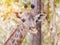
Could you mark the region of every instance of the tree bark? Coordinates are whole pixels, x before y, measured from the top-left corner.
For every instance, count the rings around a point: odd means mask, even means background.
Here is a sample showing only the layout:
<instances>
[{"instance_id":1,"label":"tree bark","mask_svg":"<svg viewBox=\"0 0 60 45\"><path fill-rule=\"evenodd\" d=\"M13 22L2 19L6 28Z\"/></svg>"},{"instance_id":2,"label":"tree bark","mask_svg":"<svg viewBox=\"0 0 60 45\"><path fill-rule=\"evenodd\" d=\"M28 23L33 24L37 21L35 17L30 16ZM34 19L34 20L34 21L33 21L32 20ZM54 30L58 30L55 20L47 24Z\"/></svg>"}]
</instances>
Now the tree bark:
<instances>
[{"instance_id":1,"label":"tree bark","mask_svg":"<svg viewBox=\"0 0 60 45\"><path fill-rule=\"evenodd\" d=\"M53 22L52 27L53 25L53 30L55 30L54 35L53 33L54 37L54 45L57 45L57 38L58 40L57 34L56 23L56 17L55 6L55 0L53 2Z\"/></svg>"},{"instance_id":2,"label":"tree bark","mask_svg":"<svg viewBox=\"0 0 60 45\"><path fill-rule=\"evenodd\" d=\"M47 15L46 20L47 18L47 24L48 28L47 26L48 30L49 35L50 34L48 38L48 45L51 45L51 35L50 30L51 32L50 27L50 19L49 21L50 13L50 7L49 3L50 5L50 0L48 0L46 11Z\"/></svg>"},{"instance_id":3,"label":"tree bark","mask_svg":"<svg viewBox=\"0 0 60 45\"><path fill-rule=\"evenodd\" d=\"M42 45L41 42L42 44L42 40L41 35L42 37L41 30L41 23L43 22L38 22L36 25L37 29L37 33L35 34L31 34L30 39L31 40L30 45ZM36 14L38 14L44 12L44 5L43 0L30 0L32 4L36 5L35 6L35 9L34 10Z\"/></svg>"},{"instance_id":4,"label":"tree bark","mask_svg":"<svg viewBox=\"0 0 60 45\"><path fill-rule=\"evenodd\" d=\"M56 15L55 4L55 0L50 1L52 2L52 15L53 13L52 18L52 35L53 41L53 45L57 45L58 36L57 35L57 31L56 27L57 29L56 24Z\"/></svg>"}]
</instances>

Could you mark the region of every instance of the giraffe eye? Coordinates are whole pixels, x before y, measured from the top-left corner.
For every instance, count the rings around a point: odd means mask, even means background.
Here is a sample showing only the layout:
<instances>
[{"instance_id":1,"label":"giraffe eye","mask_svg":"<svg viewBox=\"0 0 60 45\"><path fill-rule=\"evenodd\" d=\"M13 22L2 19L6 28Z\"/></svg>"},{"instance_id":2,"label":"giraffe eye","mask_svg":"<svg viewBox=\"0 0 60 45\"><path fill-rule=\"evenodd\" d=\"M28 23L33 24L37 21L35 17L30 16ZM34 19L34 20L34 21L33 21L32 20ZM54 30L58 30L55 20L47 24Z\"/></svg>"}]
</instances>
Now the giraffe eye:
<instances>
[{"instance_id":1,"label":"giraffe eye","mask_svg":"<svg viewBox=\"0 0 60 45\"><path fill-rule=\"evenodd\" d=\"M22 19L23 22L25 22L25 19Z\"/></svg>"},{"instance_id":2,"label":"giraffe eye","mask_svg":"<svg viewBox=\"0 0 60 45\"><path fill-rule=\"evenodd\" d=\"M31 4L31 8L34 9L35 7L35 5L33 4Z\"/></svg>"},{"instance_id":3,"label":"giraffe eye","mask_svg":"<svg viewBox=\"0 0 60 45\"><path fill-rule=\"evenodd\" d=\"M40 17L37 18L40 19Z\"/></svg>"},{"instance_id":4,"label":"giraffe eye","mask_svg":"<svg viewBox=\"0 0 60 45\"><path fill-rule=\"evenodd\" d=\"M36 20L36 24L38 21L39 20Z\"/></svg>"}]
</instances>

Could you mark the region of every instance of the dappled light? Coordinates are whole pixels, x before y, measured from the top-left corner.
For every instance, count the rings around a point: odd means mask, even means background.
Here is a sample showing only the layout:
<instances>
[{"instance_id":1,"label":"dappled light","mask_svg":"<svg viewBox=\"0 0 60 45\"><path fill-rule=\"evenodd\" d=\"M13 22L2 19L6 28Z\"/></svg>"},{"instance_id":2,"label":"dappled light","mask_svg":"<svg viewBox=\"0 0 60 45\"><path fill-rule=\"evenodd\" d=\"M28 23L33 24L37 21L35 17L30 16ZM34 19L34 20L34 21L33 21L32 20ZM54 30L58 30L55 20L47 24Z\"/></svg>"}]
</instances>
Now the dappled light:
<instances>
[{"instance_id":1,"label":"dappled light","mask_svg":"<svg viewBox=\"0 0 60 45\"><path fill-rule=\"evenodd\" d=\"M60 45L60 0L0 0L0 45Z\"/></svg>"}]
</instances>

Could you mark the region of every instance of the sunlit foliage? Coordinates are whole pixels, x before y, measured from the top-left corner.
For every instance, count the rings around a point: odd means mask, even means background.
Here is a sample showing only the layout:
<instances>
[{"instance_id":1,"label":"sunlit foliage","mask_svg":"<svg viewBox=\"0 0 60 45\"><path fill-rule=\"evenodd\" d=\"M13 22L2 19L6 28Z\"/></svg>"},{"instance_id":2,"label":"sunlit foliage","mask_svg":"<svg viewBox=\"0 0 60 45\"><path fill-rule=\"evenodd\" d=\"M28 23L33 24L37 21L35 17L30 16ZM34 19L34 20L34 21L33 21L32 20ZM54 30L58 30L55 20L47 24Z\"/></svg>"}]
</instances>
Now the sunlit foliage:
<instances>
[{"instance_id":1,"label":"sunlit foliage","mask_svg":"<svg viewBox=\"0 0 60 45\"><path fill-rule=\"evenodd\" d=\"M27 1L29 0L23 0L25 1L21 0L0 0L0 45L3 45L4 41L10 36L11 32L13 32L13 31L19 23L20 19L16 17L15 13L13 12L20 12L24 13L25 12L24 5L25 4L27 4L28 8L27 7L27 12L31 11L31 3ZM52 35L51 37L50 30L48 30L48 26L46 18L43 22L42 28L43 26L42 31L44 37L43 41L43 45L48 45L48 44L50 40L51 45L53 44ZM60 9L59 11L60 7L59 4L60 6L60 0L55 0L55 2L56 8L55 6L56 12L56 18L57 16L56 22L57 26L58 40L58 45L60 45ZM51 6L50 4L48 8L47 5L48 7L48 0L44 0L45 8L46 13L49 14L48 22L49 20L51 22L52 18L52 15ZM25 39L23 45L26 43L28 45L29 45L29 38L28 40L29 37L26 38L28 39ZM6 36L6 34L7 34L7 35ZM51 24L51 23L50 23L50 24Z\"/></svg>"}]
</instances>

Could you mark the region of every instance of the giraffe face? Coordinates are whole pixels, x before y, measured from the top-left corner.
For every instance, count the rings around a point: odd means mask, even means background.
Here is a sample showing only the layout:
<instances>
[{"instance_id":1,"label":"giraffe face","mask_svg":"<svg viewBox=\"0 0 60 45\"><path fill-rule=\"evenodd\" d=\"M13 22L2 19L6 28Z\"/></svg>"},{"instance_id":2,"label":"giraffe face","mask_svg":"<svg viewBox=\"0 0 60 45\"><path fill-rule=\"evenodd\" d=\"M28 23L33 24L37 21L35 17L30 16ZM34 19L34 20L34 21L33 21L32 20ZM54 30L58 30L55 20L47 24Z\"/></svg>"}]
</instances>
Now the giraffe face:
<instances>
[{"instance_id":1,"label":"giraffe face","mask_svg":"<svg viewBox=\"0 0 60 45\"><path fill-rule=\"evenodd\" d=\"M29 13L27 12L27 14L26 13L22 13L20 19L21 19L22 23L25 27L29 28L29 30L32 30L35 29L38 30L36 29L36 24L37 22L41 22L45 18L45 16L43 16L43 14L37 14L37 15L34 15L32 13ZM31 9L34 9L35 7L34 4L32 4L30 5ZM26 9L28 8L28 5L26 4L24 5L24 7ZM42 16L41 16L42 15Z\"/></svg>"},{"instance_id":2,"label":"giraffe face","mask_svg":"<svg viewBox=\"0 0 60 45\"><path fill-rule=\"evenodd\" d=\"M36 27L36 20L38 20L39 15L35 16L31 14L25 15L24 13L21 18L22 21L24 26L28 28L29 28L30 31L37 30Z\"/></svg>"},{"instance_id":3,"label":"giraffe face","mask_svg":"<svg viewBox=\"0 0 60 45\"><path fill-rule=\"evenodd\" d=\"M31 30L36 29L37 31L36 26L37 22L40 22L44 20L46 16L46 14L42 15L44 14L38 14L34 16L35 15L29 14L24 16L26 17L24 19L22 16L22 19L26 20L22 22L24 23L23 24L29 28L29 30Z\"/></svg>"}]
</instances>

